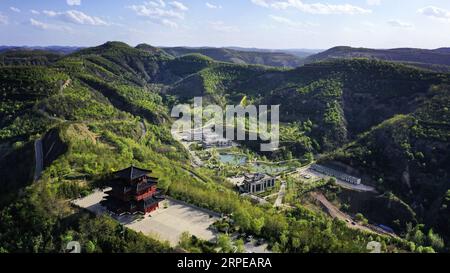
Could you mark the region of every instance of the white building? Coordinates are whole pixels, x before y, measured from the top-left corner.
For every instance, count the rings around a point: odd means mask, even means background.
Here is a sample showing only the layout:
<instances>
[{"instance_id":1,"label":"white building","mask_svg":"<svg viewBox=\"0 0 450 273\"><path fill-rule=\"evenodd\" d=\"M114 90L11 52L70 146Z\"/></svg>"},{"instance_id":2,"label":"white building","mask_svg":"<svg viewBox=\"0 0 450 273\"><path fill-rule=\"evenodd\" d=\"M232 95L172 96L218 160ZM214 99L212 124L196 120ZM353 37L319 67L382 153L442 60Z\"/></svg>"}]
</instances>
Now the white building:
<instances>
[{"instance_id":1,"label":"white building","mask_svg":"<svg viewBox=\"0 0 450 273\"><path fill-rule=\"evenodd\" d=\"M330 168L315 164L311 165L311 169L317 172L321 173L325 175L334 177L345 182L356 185L360 185L361 183L361 178L355 177L339 171Z\"/></svg>"},{"instance_id":2,"label":"white building","mask_svg":"<svg viewBox=\"0 0 450 273\"><path fill-rule=\"evenodd\" d=\"M245 178L243 184L243 188L245 192L252 193L258 193L266 191L267 189L275 187L275 177L270 176L265 174L257 173L259 174L251 174L245 175Z\"/></svg>"},{"instance_id":3,"label":"white building","mask_svg":"<svg viewBox=\"0 0 450 273\"><path fill-rule=\"evenodd\" d=\"M214 133L206 133L206 131L203 135L202 145L204 149L216 147L224 148L227 147L232 147L233 143L231 140L224 138Z\"/></svg>"}]
</instances>

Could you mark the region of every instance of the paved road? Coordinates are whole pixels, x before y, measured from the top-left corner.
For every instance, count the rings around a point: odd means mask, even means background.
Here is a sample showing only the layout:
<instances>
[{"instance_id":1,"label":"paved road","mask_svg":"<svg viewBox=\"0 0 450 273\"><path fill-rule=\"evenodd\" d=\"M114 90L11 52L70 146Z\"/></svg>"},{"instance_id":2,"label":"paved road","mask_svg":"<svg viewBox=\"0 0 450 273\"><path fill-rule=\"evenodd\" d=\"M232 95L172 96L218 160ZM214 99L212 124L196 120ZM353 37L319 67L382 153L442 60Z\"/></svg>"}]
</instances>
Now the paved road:
<instances>
[{"instance_id":1,"label":"paved road","mask_svg":"<svg viewBox=\"0 0 450 273\"><path fill-rule=\"evenodd\" d=\"M362 230L368 232L384 235L390 235L396 237L394 236L396 235L387 233L388 232L381 231L377 228L371 225L366 226L358 223L354 221L352 217L345 213L339 210L335 205L328 201L324 195L320 193L316 192L312 192L311 196L321 203L326 209L329 215L333 218L337 218L345 222L349 228L357 229Z\"/></svg>"},{"instance_id":2,"label":"paved road","mask_svg":"<svg viewBox=\"0 0 450 273\"><path fill-rule=\"evenodd\" d=\"M268 250L268 245L265 241L263 244L259 245L257 243L255 239L254 239L249 242L244 242L244 248L246 253L272 253L272 251ZM234 241L238 240L238 236L237 234L233 234L230 236L233 241Z\"/></svg>"},{"instance_id":3,"label":"paved road","mask_svg":"<svg viewBox=\"0 0 450 273\"><path fill-rule=\"evenodd\" d=\"M266 243L263 244L258 246L255 241L253 241L244 244L244 248L247 253L258 253L256 254L265 253L272 253L272 251L268 250L268 244Z\"/></svg>"},{"instance_id":4,"label":"paved road","mask_svg":"<svg viewBox=\"0 0 450 273\"><path fill-rule=\"evenodd\" d=\"M274 204L274 207L279 207L283 206L283 200L286 194L286 183L287 182L283 181L281 183L280 191L278 192L278 196Z\"/></svg>"},{"instance_id":5,"label":"paved road","mask_svg":"<svg viewBox=\"0 0 450 273\"><path fill-rule=\"evenodd\" d=\"M140 140L144 139L145 135L146 137L147 132L146 128L145 123L141 121L142 122L139 122L141 129L142 133L141 134Z\"/></svg>"},{"instance_id":6,"label":"paved road","mask_svg":"<svg viewBox=\"0 0 450 273\"><path fill-rule=\"evenodd\" d=\"M245 196L250 198L261 204L268 204L268 201L262 198L252 194L245 193L240 196Z\"/></svg>"},{"instance_id":7,"label":"paved road","mask_svg":"<svg viewBox=\"0 0 450 273\"><path fill-rule=\"evenodd\" d=\"M43 147L41 138L34 141L35 153L35 169L34 180L37 181L41 176L43 169L44 166L43 161Z\"/></svg>"},{"instance_id":8,"label":"paved road","mask_svg":"<svg viewBox=\"0 0 450 273\"><path fill-rule=\"evenodd\" d=\"M193 177L205 183L208 183L208 181L201 177L191 170L183 166L180 167L187 172Z\"/></svg>"},{"instance_id":9,"label":"paved road","mask_svg":"<svg viewBox=\"0 0 450 273\"><path fill-rule=\"evenodd\" d=\"M183 141L181 141L183 145L184 145L191 155L192 159L192 166L195 167L202 167L204 164L202 160L195 154L195 152L190 149L190 145L194 143L187 143Z\"/></svg>"},{"instance_id":10,"label":"paved road","mask_svg":"<svg viewBox=\"0 0 450 273\"><path fill-rule=\"evenodd\" d=\"M191 157L191 165L194 167L202 167L204 164L200 158L195 154L195 152L190 149L190 145L194 143L195 142L189 142L183 141L181 135L178 133L173 132L172 134L173 138L181 144L182 144L184 148L188 151Z\"/></svg>"}]
</instances>

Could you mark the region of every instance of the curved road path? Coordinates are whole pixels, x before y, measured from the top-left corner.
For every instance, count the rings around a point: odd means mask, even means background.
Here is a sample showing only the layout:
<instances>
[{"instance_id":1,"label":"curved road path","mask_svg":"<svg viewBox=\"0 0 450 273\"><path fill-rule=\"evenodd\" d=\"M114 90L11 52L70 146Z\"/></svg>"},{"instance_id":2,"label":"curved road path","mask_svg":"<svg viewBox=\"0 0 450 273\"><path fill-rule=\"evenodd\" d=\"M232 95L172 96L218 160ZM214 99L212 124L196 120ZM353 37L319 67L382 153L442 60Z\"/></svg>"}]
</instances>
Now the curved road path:
<instances>
[{"instance_id":1,"label":"curved road path","mask_svg":"<svg viewBox=\"0 0 450 273\"><path fill-rule=\"evenodd\" d=\"M286 182L282 180L280 189L278 193L278 196L274 204L274 207L282 207L283 205L283 200L286 194Z\"/></svg>"},{"instance_id":2,"label":"curved road path","mask_svg":"<svg viewBox=\"0 0 450 273\"><path fill-rule=\"evenodd\" d=\"M140 140L144 139L145 135L146 137L147 131L147 130L144 122L142 121L140 122L139 123L139 124L141 128L141 133L142 131L141 135Z\"/></svg>"},{"instance_id":3,"label":"curved road path","mask_svg":"<svg viewBox=\"0 0 450 273\"><path fill-rule=\"evenodd\" d=\"M34 181L36 181L40 178L44 167L43 158L43 150L42 139L38 139L34 141L35 153L35 166Z\"/></svg>"}]
</instances>

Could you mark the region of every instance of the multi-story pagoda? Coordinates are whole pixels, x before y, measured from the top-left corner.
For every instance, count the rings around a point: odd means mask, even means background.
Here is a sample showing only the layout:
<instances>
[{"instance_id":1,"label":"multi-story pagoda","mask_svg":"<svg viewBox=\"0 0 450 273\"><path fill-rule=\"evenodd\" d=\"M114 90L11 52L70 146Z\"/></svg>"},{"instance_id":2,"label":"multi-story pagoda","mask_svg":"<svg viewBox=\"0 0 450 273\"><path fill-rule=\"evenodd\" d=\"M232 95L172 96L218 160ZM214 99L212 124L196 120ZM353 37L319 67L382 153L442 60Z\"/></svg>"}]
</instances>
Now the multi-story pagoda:
<instances>
[{"instance_id":1,"label":"multi-story pagoda","mask_svg":"<svg viewBox=\"0 0 450 273\"><path fill-rule=\"evenodd\" d=\"M128 168L114 173L114 177L111 182L111 187L112 189L106 192L107 195L101 203L104 206L109 210L119 215L140 213L145 214L153 211L159 208L159 203L164 200L164 198L157 189L158 179L154 177L149 176L152 171L132 166Z\"/></svg>"}]
</instances>

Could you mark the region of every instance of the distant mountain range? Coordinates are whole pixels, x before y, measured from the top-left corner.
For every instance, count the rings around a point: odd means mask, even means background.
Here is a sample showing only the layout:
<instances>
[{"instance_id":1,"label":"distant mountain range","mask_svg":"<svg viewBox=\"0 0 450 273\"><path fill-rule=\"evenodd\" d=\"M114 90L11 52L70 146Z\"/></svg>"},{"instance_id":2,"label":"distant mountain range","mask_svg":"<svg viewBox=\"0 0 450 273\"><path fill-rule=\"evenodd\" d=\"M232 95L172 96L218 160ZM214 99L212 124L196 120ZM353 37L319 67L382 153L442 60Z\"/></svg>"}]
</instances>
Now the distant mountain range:
<instances>
[{"instance_id":1,"label":"distant mountain range","mask_svg":"<svg viewBox=\"0 0 450 273\"><path fill-rule=\"evenodd\" d=\"M225 48L241 51L265 52L280 53L284 53L294 55L301 58L305 58L314 54L316 54L325 51L324 49L273 49L253 48L233 47L227 47Z\"/></svg>"},{"instance_id":2,"label":"distant mountain range","mask_svg":"<svg viewBox=\"0 0 450 273\"><path fill-rule=\"evenodd\" d=\"M83 47L62 46L0 46L0 53L7 51L16 50L24 51L25 50L31 50L29 51L38 50L49 51L53 53L62 54L69 54L79 50L83 48Z\"/></svg>"},{"instance_id":3,"label":"distant mountain range","mask_svg":"<svg viewBox=\"0 0 450 273\"><path fill-rule=\"evenodd\" d=\"M382 60L402 63L442 72L450 72L450 48L441 48L432 50L412 48L380 49L356 48L341 46L339 47L335 47L323 52L310 56L305 59L305 63L312 63L320 61L324 61L334 59L340 59L365 58Z\"/></svg>"},{"instance_id":4,"label":"distant mountain range","mask_svg":"<svg viewBox=\"0 0 450 273\"><path fill-rule=\"evenodd\" d=\"M250 64L271 66L278 67L286 67L290 68L299 66L303 64L303 59L313 54L320 52L322 50L300 49L288 49L284 50L278 49L265 49L253 48L231 47L216 48L212 47L161 47L159 48L142 44L137 46L137 48L144 49L150 47L154 49L160 49L174 57L190 54L201 54L209 57L217 61L228 62L238 64ZM48 51L52 53L67 55L83 49L83 47L50 46L46 47L40 46L0 46L0 53L7 51L33 51L37 50L44 51Z\"/></svg>"},{"instance_id":5,"label":"distant mountain range","mask_svg":"<svg viewBox=\"0 0 450 273\"><path fill-rule=\"evenodd\" d=\"M239 48L239 50L228 48L210 48L206 47L198 48L176 47L172 47L168 48L161 48L167 53L175 57L196 53L207 56L217 61L228 62L238 64L253 64L270 66L281 67L296 67L302 65L304 57L311 55L311 53L304 52L295 54L278 51L262 50L255 49L255 52L251 49L245 49Z\"/></svg>"},{"instance_id":6,"label":"distant mountain range","mask_svg":"<svg viewBox=\"0 0 450 273\"><path fill-rule=\"evenodd\" d=\"M358 48L343 46L334 47L324 51L317 49L264 49L258 48L224 47L220 48L210 47L155 47L145 44L140 44L136 48L152 52L157 52L173 57L179 57L190 54L200 54L208 57L216 61L240 64L261 65L286 68L293 68L312 63L337 59L351 59L358 58L375 59L401 63L438 72L450 72L450 47L445 47L431 50L414 48L380 49ZM8 55L15 60L18 53L11 52L20 52L20 56L29 51L30 55L34 51L46 51L50 54L67 55L83 49L83 47L53 46L44 47L38 46L0 46L0 54L8 51Z\"/></svg>"}]
</instances>

